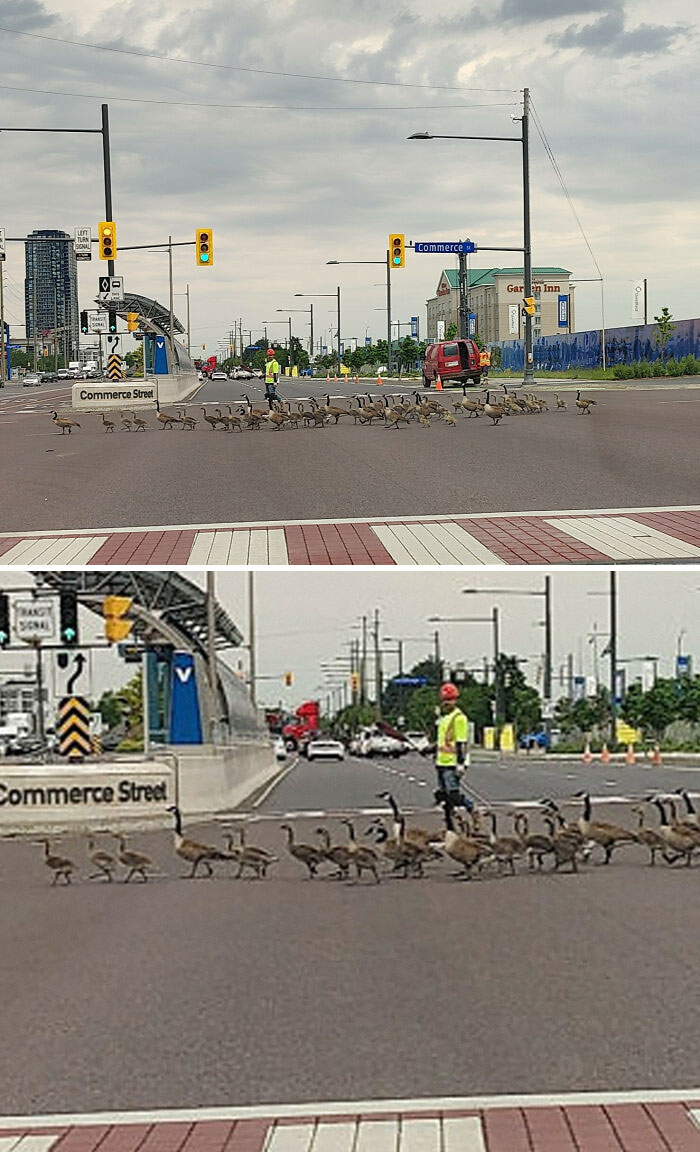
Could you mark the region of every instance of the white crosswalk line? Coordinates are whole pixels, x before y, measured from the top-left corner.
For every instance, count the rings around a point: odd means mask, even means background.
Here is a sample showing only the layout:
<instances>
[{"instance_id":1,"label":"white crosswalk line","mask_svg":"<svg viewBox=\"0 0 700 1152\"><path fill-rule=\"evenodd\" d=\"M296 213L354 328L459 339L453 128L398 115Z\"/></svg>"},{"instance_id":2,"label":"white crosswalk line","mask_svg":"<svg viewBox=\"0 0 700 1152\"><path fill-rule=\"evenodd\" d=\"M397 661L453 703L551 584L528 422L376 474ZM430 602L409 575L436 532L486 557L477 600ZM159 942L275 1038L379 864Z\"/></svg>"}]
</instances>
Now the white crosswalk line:
<instances>
[{"instance_id":1,"label":"white crosswalk line","mask_svg":"<svg viewBox=\"0 0 700 1152\"><path fill-rule=\"evenodd\" d=\"M248 562L251 565L268 565L268 535L267 530L259 529L251 532L250 544Z\"/></svg>"},{"instance_id":2,"label":"white crosswalk line","mask_svg":"<svg viewBox=\"0 0 700 1152\"><path fill-rule=\"evenodd\" d=\"M232 538L226 563L230 565L235 565L239 564L244 565L248 563L248 556L250 541L250 530L236 530L232 532Z\"/></svg>"},{"instance_id":3,"label":"white crosswalk line","mask_svg":"<svg viewBox=\"0 0 700 1152\"><path fill-rule=\"evenodd\" d=\"M624 516L566 517L546 520L549 524L593 547L615 560L657 559L700 556L700 548Z\"/></svg>"},{"instance_id":4,"label":"white crosswalk line","mask_svg":"<svg viewBox=\"0 0 700 1152\"><path fill-rule=\"evenodd\" d=\"M397 1152L398 1128L394 1121L378 1121L369 1120L361 1121L358 1128L356 1144L354 1152Z\"/></svg>"},{"instance_id":5,"label":"white crosswalk line","mask_svg":"<svg viewBox=\"0 0 700 1152\"><path fill-rule=\"evenodd\" d=\"M270 529L267 534L268 538L269 562L272 565L287 565L289 560L285 533L283 529Z\"/></svg>"},{"instance_id":6,"label":"white crosswalk line","mask_svg":"<svg viewBox=\"0 0 700 1152\"><path fill-rule=\"evenodd\" d=\"M266 1145L264 1152L311 1152L311 1143L314 1132L314 1126L309 1124L295 1125L297 1124L279 1126L274 1129L271 1136Z\"/></svg>"},{"instance_id":7,"label":"white crosswalk line","mask_svg":"<svg viewBox=\"0 0 700 1152\"><path fill-rule=\"evenodd\" d=\"M480 1117L444 1117L443 1122L443 1152L487 1152L482 1123Z\"/></svg>"},{"instance_id":8,"label":"white crosswalk line","mask_svg":"<svg viewBox=\"0 0 700 1152\"><path fill-rule=\"evenodd\" d=\"M196 535L188 561L188 564L197 565L206 565L216 533L213 531L198 531Z\"/></svg>"},{"instance_id":9,"label":"white crosswalk line","mask_svg":"<svg viewBox=\"0 0 700 1152\"><path fill-rule=\"evenodd\" d=\"M402 1120L399 1147L399 1152L441 1152L441 1125L439 1119L421 1119Z\"/></svg>"},{"instance_id":10,"label":"white crosswalk line","mask_svg":"<svg viewBox=\"0 0 700 1152\"><path fill-rule=\"evenodd\" d=\"M48 1152L60 1137L57 1135L25 1135L20 1138L13 1148L13 1152Z\"/></svg>"},{"instance_id":11,"label":"white crosswalk line","mask_svg":"<svg viewBox=\"0 0 700 1152\"><path fill-rule=\"evenodd\" d=\"M311 1148L311 1152L354 1152L355 1145L356 1125L353 1121L352 1123L322 1123L317 1127Z\"/></svg>"},{"instance_id":12,"label":"white crosswalk line","mask_svg":"<svg viewBox=\"0 0 700 1152\"><path fill-rule=\"evenodd\" d=\"M21 1137L15 1136L0 1137L0 1152L11 1152L18 1142Z\"/></svg>"},{"instance_id":13,"label":"white crosswalk line","mask_svg":"<svg viewBox=\"0 0 700 1152\"><path fill-rule=\"evenodd\" d=\"M217 531L214 535L214 537L207 561L208 565L224 565L228 563L229 550L233 535L232 531Z\"/></svg>"},{"instance_id":14,"label":"white crosswalk line","mask_svg":"<svg viewBox=\"0 0 700 1152\"><path fill-rule=\"evenodd\" d=\"M75 564L79 565L88 563L99 549L106 541L107 537L93 537L86 540L84 537L76 541L77 548L68 559L68 550L63 553L61 562Z\"/></svg>"}]
</instances>

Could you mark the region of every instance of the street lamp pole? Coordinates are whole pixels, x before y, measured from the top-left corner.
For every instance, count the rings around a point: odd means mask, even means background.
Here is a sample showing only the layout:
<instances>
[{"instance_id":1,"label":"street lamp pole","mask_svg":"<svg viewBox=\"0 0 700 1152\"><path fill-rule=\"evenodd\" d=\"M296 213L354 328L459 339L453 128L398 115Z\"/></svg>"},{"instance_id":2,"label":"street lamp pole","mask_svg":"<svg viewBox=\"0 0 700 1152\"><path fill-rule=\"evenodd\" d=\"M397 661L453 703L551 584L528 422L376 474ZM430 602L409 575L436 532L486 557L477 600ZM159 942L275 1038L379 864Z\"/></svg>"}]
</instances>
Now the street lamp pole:
<instances>
[{"instance_id":1,"label":"street lamp pole","mask_svg":"<svg viewBox=\"0 0 700 1152\"><path fill-rule=\"evenodd\" d=\"M390 258L390 250L387 249L386 257L387 269L387 281L386 285L387 293L387 376L391 378L392 372L392 330L391 307L391 280L390 271L391 267Z\"/></svg>"},{"instance_id":2,"label":"street lamp pole","mask_svg":"<svg viewBox=\"0 0 700 1152\"><path fill-rule=\"evenodd\" d=\"M611 569L609 588L610 620L610 637L609 644L610 666L610 694L611 740L613 746L617 740L617 644L617 587L616 572Z\"/></svg>"},{"instance_id":3,"label":"street lamp pole","mask_svg":"<svg viewBox=\"0 0 700 1152\"><path fill-rule=\"evenodd\" d=\"M532 297L531 213L530 204L529 145L530 90L526 87L523 94L522 139L523 171L524 253L524 297ZM524 384L534 384L534 367L532 315L525 313L525 351Z\"/></svg>"}]
</instances>

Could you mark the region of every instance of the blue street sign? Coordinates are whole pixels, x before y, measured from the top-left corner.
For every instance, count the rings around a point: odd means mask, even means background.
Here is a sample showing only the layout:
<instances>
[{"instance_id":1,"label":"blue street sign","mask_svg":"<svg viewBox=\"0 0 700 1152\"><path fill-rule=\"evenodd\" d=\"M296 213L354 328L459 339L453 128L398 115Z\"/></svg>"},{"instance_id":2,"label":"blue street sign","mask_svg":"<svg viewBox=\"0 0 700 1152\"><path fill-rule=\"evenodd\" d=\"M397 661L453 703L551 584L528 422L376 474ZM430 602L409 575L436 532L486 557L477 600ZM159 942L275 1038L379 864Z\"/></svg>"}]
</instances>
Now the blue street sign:
<instances>
[{"instance_id":1,"label":"blue street sign","mask_svg":"<svg viewBox=\"0 0 700 1152\"><path fill-rule=\"evenodd\" d=\"M170 744L201 744L203 740L195 664L191 652L174 652L172 659L171 697L170 704Z\"/></svg>"},{"instance_id":2,"label":"blue street sign","mask_svg":"<svg viewBox=\"0 0 700 1152\"><path fill-rule=\"evenodd\" d=\"M684 676L690 677L692 673L692 657L689 655L677 655L676 660L676 678L680 678Z\"/></svg>"},{"instance_id":3,"label":"blue street sign","mask_svg":"<svg viewBox=\"0 0 700 1152\"><path fill-rule=\"evenodd\" d=\"M370 347L372 342L372 338L370 336L366 336L365 339L365 345L366 347Z\"/></svg>"},{"instance_id":4,"label":"blue street sign","mask_svg":"<svg viewBox=\"0 0 700 1152\"><path fill-rule=\"evenodd\" d=\"M469 337L473 337L476 333L476 320L477 318L475 313L468 313L468 333Z\"/></svg>"},{"instance_id":5,"label":"blue street sign","mask_svg":"<svg viewBox=\"0 0 700 1152\"><path fill-rule=\"evenodd\" d=\"M420 687L426 685L430 682L427 677L395 677L392 681L393 684L400 686Z\"/></svg>"},{"instance_id":6,"label":"blue street sign","mask_svg":"<svg viewBox=\"0 0 700 1152\"><path fill-rule=\"evenodd\" d=\"M411 318L411 335L413 338L417 338L419 334L419 317L415 316Z\"/></svg>"},{"instance_id":7,"label":"blue street sign","mask_svg":"<svg viewBox=\"0 0 700 1152\"><path fill-rule=\"evenodd\" d=\"M327 345L323 345L322 348L322 354L325 355L326 355L328 351L328 347Z\"/></svg>"},{"instance_id":8,"label":"blue street sign","mask_svg":"<svg viewBox=\"0 0 700 1152\"><path fill-rule=\"evenodd\" d=\"M569 324L569 296L565 294L558 295L558 328L568 328Z\"/></svg>"},{"instance_id":9,"label":"blue street sign","mask_svg":"<svg viewBox=\"0 0 700 1152\"><path fill-rule=\"evenodd\" d=\"M415 242L414 249L415 253L446 254L472 253L476 251L476 244L470 240L465 241L445 242Z\"/></svg>"}]
</instances>

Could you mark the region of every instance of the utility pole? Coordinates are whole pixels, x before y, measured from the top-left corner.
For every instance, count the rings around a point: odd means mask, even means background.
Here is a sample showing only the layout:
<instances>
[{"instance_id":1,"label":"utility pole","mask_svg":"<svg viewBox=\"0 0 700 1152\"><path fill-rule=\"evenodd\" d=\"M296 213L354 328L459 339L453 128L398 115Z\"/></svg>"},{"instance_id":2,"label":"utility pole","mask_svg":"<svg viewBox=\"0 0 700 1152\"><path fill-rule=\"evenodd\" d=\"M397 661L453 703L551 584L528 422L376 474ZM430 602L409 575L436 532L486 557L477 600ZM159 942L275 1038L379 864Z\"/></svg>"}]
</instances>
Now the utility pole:
<instances>
[{"instance_id":1,"label":"utility pole","mask_svg":"<svg viewBox=\"0 0 700 1152\"><path fill-rule=\"evenodd\" d=\"M188 357L191 357L191 339L190 316L190 285L186 284L187 312L187 347Z\"/></svg>"},{"instance_id":2,"label":"utility pole","mask_svg":"<svg viewBox=\"0 0 700 1152\"><path fill-rule=\"evenodd\" d=\"M208 675L211 699L210 718L210 736L212 743L216 743L215 736L217 730L219 707L215 641L216 637L215 618L216 595L215 590L215 574L211 569L207 569L206 578L207 639L207 653Z\"/></svg>"},{"instance_id":3,"label":"utility pole","mask_svg":"<svg viewBox=\"0 0 700 1152\"><path fill-rule=\"evenodd\" d=\"M362 616L362 644L360 670L360 684L361 688L360 703L364 706L367 702L367 642L368 638L367 631L367 616Z\"/></svg>"},{"instance_id":4,"label":"utility pole","mask_svg":"<svg viewBox=\"0 0 700 1152\"><path fill-rule=\"evenodd\" d=\"M34 354L33 358L33 362L34 371L37 372L38 362L37 333L38 328L37 317L37 286L36 282L37 272L37 253L34 247L33 254L33 334L34 339L33 344L33 350Z\"/></svg>"},{"instance_id":5,"label":"utility pole","mask_svg":"<svg viewBox=\"0 0 700 1152\"><path fill-rule=\"evenodd\" d=\"M373 638L374 644L375 682L375 713L376 719L381 719L382 713L381 696L382 698L382 676L380 642L380 616L379 609L375 609L374 616Z\"/></svg>"},{"instance_id":6,"label":"utility pole","mask_svg":"<svg viewBox=\"0 0 700 1152\"><path fill-rule=\"evenodd\" d=\"M257 670L256 645L255 610L254 572L249 569L248 578L248 619L250 696L253 707L257 710L256 682Z\"/></svg>"},{"instance_id":7,"label":"utility pole","mask_svg":"<svg viewBox=\"0 0 700 1152\"><path fill-rule=\"evenodd\" d=\"M170 373L174 372L174 344L173 339L174 317L174 302L173 279L172 248L172 236L169 236L168 244L169 260L169 340L170 362Z\"/></svg>"},{"instance_id":8,"label":"utility pole","mask_svg":"<svg viewBox=\"0 0 700 1152\"><path fill-rule=\"evenodd\" d=\"M467 295L467 273L466 264L467 258L465 253L460 252L458 255L459 267L458 283L459 291L459 335L463 340L469 336L468 328Z\"/></svg>"},{"instance_id":9,"label":"utility pole","mask_svg":"<svg viewBox=\"0 0 700 1152\"><path fill-rule=\"evenodd\" d=\"M387 281L386 285L387 291L387 375L391 377L392 371L392 330L391 307L391 272L390 251L388 248L386 253L387 269Z\"/></svg>"},{"instance_id":10,"label":"utility pole","mask_svg":"<svg viewBox=\"0 0 700 1152\"><path fill-rule=\"evenodd\" d=\"M434 633L434 661L436 666L439 683L441 684L444 678L443 663L442 663L440 643L440 635L438 629Z\"/></svg>"},{"instance_id":11,"label":"utility pole","mask_svg":"<svg viewBox=\"0 0 700 1152\"><path fill-rule=\"evenodd\" d=\"M648 282L646 276L643 281L644 292L643 293L644 319L644 324L646 325L648 321Z\"/></svg>"},{"instance_id":12,"label":"utility pole","mask_svg":"<svg viewBox=\"0 0 700 1152\"><path fill-rule=\"evenodd\" d=\"M545 700L551 709L552 693L552 617L551 594L551 577L546 574L544 591L545 601L545 662L543 692ZM547 731L549 732L551 721L548 716L546 723Z\"/></svg>"},{"instance_id":13,"label":"utility pole","mask_svg":"<svg viewBox=\"0 0 700 1152\"><path fill-rule=\"evenodd\" d=\"M611 727L610 737L613 747L617 742L617 706L616 702L617 690L617 591L616 572L611 569L609 586L610 620L610 635L609 644L610 666L610 705Z\"/></svg>"},{"instance_id":14,"label":"utility pole","mask_svg":"<svg viewBox=\"0 0 700 1152\"><path fill-rule=\"evenodd\" d=\"M531 213L530 200L529 151L530 89L525 87L523 94L522 141L523 159L523 194L524 216L524 297L532 297ZM524 384L534 385L533 329L531 316L525 312L525 347Z\"/></svg>"},{"instance_id":15,"label":"utility pole","mask_svg":"<svg viewBox=\"0 0 700 1152\"><path fill-rule=\"evenodd\" d=\"M37 734L43 750L46 744L46 736L44 702L43 669L41 642L36 642L36 673L37 695L37 724L38 730Z\"/></svg>"},{"instance_id":16,"label":"utility pole","mask_svg":"<svg viewBox=\"0 0 700 1152\"><path fill-rule=\"evenodd\" d=\"M313 302L310 305L310 364L312 364L314 357L314 337L313 314Z\"/></svg>"},{"instance_id":17,"label":"utility pole","mask_svg":"<svg viewBox=\"0 0 700 1152\"><path fill-rule=\"evenodd\" d=\"M499 621L499 611L497 606L492 609L492 629L494 661L494 696L495 726L498 727L501 714L501 697L499 675L499 660L500 644Z\"/></svg>"}]
</instances>

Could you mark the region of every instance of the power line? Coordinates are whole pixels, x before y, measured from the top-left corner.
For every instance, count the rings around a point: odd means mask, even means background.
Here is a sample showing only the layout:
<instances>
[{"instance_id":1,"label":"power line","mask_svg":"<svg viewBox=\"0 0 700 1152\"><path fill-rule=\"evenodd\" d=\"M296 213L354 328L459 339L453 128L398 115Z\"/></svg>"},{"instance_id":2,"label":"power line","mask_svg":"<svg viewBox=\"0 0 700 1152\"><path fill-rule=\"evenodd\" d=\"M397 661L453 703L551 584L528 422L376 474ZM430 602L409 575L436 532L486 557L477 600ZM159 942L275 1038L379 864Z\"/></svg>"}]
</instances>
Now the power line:
<instances>
[{"instance_id":1,"label":"power line","mask_svg":"<svg viewBox=\"0 0 700 1152\"><path fill-rule=\"evenodd\" d=\"M569 192L538 114L531 99L531 108L535 124L546 152L565 196L599 276L602 280L602 273L599 266L571 196Z\"/></svg>"},{"instance_id":2,"label":"power line","mask_svg":"<svg viewBox=\"0 0 700 1152\"><path fill-rule=\"evenodd\" d=\"M220 64L187 58L173 57L167 55L90 43L14 29L0 25L0 31L29 38L124 55L235 72L241 72L287 78L297 78L346 84L453 91L490 92L513 93L518 90L497 88L467 88L459 86L453 86L369 80L288 72L242 66Z\"/></svg>"},{"instance_id":3,"label":"power line","mask_svg":"<svg viewBox=\"0 0 700 1152\"><path fill-rule=\"evenodd\" d=\"M191 108L220 109L326 112L375 112L415 110L488 108L512 107L517 101L510 101L497 103L475 104L423 105L418 106L398 105L390 106L380 105L366 106L266 105L194 102L149 98L127 97L101 94L93 94L31 88L0 84L0 89L27 93L116 102L174 106Z\"/></svg>"}]
</instances>

